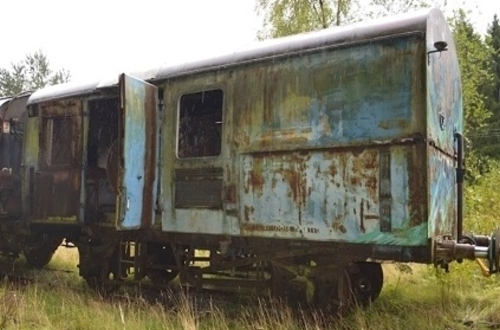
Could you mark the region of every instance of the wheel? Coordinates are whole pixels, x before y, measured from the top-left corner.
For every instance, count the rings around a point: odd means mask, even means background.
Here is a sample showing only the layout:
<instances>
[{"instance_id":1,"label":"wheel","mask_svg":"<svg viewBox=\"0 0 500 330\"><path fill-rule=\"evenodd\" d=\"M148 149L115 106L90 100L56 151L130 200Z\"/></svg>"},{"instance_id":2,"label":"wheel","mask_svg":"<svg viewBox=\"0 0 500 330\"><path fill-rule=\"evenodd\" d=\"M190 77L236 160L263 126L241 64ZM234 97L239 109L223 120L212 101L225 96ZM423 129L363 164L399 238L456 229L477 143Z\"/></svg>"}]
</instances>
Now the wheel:
<instances>
[{"instance_id":1,"label":"wheel","mask_svg":"<svg viewBox=\"0 0 500 330\"><path fill-rule=\"evenodd\" d=\"M163 269L159 270L153 270L149 271L147 276L151 281L153 284L158 285L166 285L169 283L178 275L179 271L175 270Z\"/></svg>"},{"instance_id":2,"label":"wheel","mask_svg":"<svg viewBox=\"0 0 500 330\"><path fill-rule=\"evenodd\" d=\"M23 255L24 255L28 265L35 268L40 269L47 265L51 260L54 253L62 242L62 239L53 237L51 238L44 236L33 236L28 239L23 250Z\"/></svg>"},{"instance_id":3,"label":"wheel","mask_svg":"<svg viewBox=\"0 0 500 330\"><path fill-rule=\"evenodd\" d=\"M352 291L356 299L357 303L363 306L367 306L379 296L383 286L383 271L381 266L379 263L367 262L356 262L359 272L349 274L351 279Z\"/></svg>"},{"instance_id":4,"label":"wheel","mask_svg":"<svg viewBox=\"0 0 500 330\"><path fill-rule=\"evenodd\" d=\"M276 297L293 305L291 306L310 307L322 311L326 314L332 314L341 315L348 311L352 305L353 299L351 280L346 267L336 264L332 264L328 257L312 255L293 259L285 260L273 261L271 271L271 293Z\"/></svg>"},{"instance_id":5,"label":"wheel","mask_svg":"<svg viewBox=\"0 0 500 330\"><path fill-rule=\"evenodd\" d=\"M95 291L104 296L110 295L115 292L120 288L120 284L116 282L115 277L116 276L113 272L108 269L101 269L98 273L85 275L83 277L86 282L91 289Z\"/></svg>"},{"instance_id":6,"label":"wheel","mask_svg":"<svg viewBox=\"0 0 500 330\"><path fill-rule=\"evenodd\" d=\"M305 297L296 287L292 281L296 276L292 272L281 265L273 263L272 262L270 267L271 277L271 285L270 292L272 297L283 302L299 305L302 303L307 303L307 299Z\"/></svg>"},{"instance_id":7,"label":"wheel","mask_svg":"<svg viewBox=\"0 0 500 330\"><path fill-rule=\"evenodd\" d=\"M107 245L97 246L92 246L84 245L78 247L80 259L80 274L84 279L90 288L102 295L108 295L118 290L121 283L118 264L117 250L115 247Z\"/></svg>"},{"instance_id":8,"label":"wheel","mask_svg":"<svg viewBox=\"0 0 500 330\"><path fill-rule=\"evenodd\" d=\"M169 283L177 276L179 272L177 269L172 269L177 267L174 253L170 247L151 243L149 243L147 248L148 258L148 263L152 266L161 266L166 268L149 268L147 271L147 275L153 284L158 285L165 285Z\"/></svg>"},{"instance_id":9,"label":"wheel","mask_svg":"<svg viewBox=\"0 0 500 330\"><path fill-rule=\"evenodd\" d=\"M353 301L353 296L351 279L345 267L343 270L335 269L318 272L316 277L314 280L314 294L313 307L329 314L343 315L351 309Z\"/></svg>"}]
</instances>

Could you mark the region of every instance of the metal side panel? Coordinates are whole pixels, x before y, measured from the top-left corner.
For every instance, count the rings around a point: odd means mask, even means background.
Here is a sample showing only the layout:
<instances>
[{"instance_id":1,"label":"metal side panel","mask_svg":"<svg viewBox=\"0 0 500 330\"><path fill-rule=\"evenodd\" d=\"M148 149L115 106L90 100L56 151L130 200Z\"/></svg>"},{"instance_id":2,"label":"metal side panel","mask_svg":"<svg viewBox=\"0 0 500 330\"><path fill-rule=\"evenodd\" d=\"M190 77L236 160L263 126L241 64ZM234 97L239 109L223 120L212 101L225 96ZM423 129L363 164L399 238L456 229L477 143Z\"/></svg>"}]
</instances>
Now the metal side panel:
<instances>
[{"instance_id":1,"label":"metal side panel","mask_svg":"<svg viewBox=\"0 0 500 330\"><path fill-rule=\"evenodd\" d=\"M309 151L275 154L262 153L245 155L241 160L242 184L240 188L240 203L241 231L244 236L287 238L321 241L330 241L369 244L413 246L423 246L427 244L427 218L425 189L426 185L425 177L418 172L423 166L422 145L381 147L355 151Z\"/></svg>"},{"instance_id":2,"label":"metal side panel","mask_svg":"<svg viewBox=\"0 0 500 330\"><path fill-rule=\"evenodd\" d=\"M126 230L150 227L153 221L154 205L156 190L155 180L157 159L157 121L156 111L157 107L157 87L130 76L124 74L120 75L120 96L122 113L120 126L123 133L119 136L122 156L120 161L118 185L120 189L117 199L117 214L116 225L118 229Z\"/></svg>"},{"instance_id":3,"label":"metal side panel","mask_svg":"<svg viewBox=\"0 0 500 330\"><path fill-rule=\"evenodd\" d=\"M429 161L429 182L428 186L429 192L429 238L433 238L441 236L453 236L456 231L456 223L457 215L456 211L457 203L457 193L455 163L453 158L445 154L433 147L428 147Z\"/></svg>"}]
</instances>

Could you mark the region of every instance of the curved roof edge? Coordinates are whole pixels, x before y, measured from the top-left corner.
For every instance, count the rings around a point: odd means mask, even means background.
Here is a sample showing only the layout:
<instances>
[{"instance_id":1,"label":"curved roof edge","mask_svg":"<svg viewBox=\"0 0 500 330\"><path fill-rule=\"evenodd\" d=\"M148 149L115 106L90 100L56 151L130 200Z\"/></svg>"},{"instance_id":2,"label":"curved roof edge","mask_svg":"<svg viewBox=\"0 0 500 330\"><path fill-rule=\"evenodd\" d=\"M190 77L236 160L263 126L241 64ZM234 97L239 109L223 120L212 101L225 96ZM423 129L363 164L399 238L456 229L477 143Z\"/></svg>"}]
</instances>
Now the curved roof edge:
<instances>
[{"instance_id":1,"label":"curved roof edge","mask_svg":"<svg viewBox=\"0 0 500 330\"><path fill-rule=\"evenodd\" d=\"M383 17L342 26L332 27L327 29L257 42L239 51L225 55L178 65L161 67L153 80L158 81L198 72L210 71L233 66L241 65L268 58L276 58L302 52L366 42L371 40L415 32L425 33L428 19L433 11L441 13L439 9L424 9L415 12Z\"/></svg>"},{"instance_id":2,"label":"curved roof edge","mask_svg":"<svg viewBox=\"0 0 500 330\"><path fill-rule=\"evenodd\" d=\"M58 100L71 97L78 96L90 95L104 89L116 87L118 86L118 74L113 77L87 83L85 82L71 82L48 86L33 93L27 103L28 106L34 104L52 100ZM156 69L132 74L134 77L145 80L150 80L155 77Z\"/></svg>"},{"instance_id":3,"label":"curved roof edge","mask_svg":"<svg viewBox=\"0 0 500 330\"><path fill-rule=\"evenodd\" d=\"M8 103L12 98L13 97L0 97L0 107L4 104Z\"/></svg>"},{"instance_id":4,"label":"curved roof edge","mask_svg":"<svg viewBox=\"0 0 500 330\"><path fill-rule=\"evenodd\" d=\"M60 99L80 95L91 94L96 88L99 82L85 83L78 83L71 82L67 83L63 83L61 84L48 86L42 89L35 91L28 100L27 105L29 106L38 103L50 100Z\"/></svg>"}]
</instances>

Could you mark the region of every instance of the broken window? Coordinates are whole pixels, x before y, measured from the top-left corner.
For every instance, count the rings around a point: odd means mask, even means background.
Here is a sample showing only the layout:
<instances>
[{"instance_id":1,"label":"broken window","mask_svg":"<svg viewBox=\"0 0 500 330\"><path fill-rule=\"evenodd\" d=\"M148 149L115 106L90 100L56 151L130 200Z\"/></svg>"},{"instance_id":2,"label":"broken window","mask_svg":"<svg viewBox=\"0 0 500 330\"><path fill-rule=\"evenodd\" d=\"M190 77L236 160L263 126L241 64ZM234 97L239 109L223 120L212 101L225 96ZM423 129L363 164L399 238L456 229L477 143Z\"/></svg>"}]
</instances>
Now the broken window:
<instances>
[{"instance_id":1,"label":"broken window","mask_svg":"<svg viewBox=\"0 0 500 330\"><path fill-rule=\"evenodd\" d=\"M180 98L179 111L178 139L178 158L207 157L218 156L221 152L221 136L222 116L223 94L222 90L212 90L195 93L185 94Z\"/></svg>"},{"instance_id":2,"label":"broken window","mask_svg":"<svg viewBox=\"0 0 500 330\"><path fill-rule=\"evenodd\" d=\"M71 136L72 122L71 117L55 117L51 118L44 118L43 123L42 133L44 136L42 149L43 155L43 163L48 166L69 165L71 162L72 149Z\"/></svg>"}]
</instances>

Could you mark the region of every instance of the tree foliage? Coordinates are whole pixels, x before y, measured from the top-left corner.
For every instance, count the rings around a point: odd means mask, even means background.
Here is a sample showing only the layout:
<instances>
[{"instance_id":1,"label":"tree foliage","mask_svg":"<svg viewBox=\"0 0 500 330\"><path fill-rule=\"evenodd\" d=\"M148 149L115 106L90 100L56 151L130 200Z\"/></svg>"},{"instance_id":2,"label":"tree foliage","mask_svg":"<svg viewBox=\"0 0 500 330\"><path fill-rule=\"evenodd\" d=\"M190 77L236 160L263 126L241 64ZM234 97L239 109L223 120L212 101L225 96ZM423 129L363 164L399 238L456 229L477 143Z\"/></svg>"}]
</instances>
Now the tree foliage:
<instances>
[{"instance_id":1,"label":"tree foliage","mask_svg":"<svg viewBox=\"0 0 500 330\"><path fill-rule=\"evenodd\" d=\"M0 68L0 96L15 95L24 91L35 90L43 87L47 85L51 85L69 81L70 79L70 73L63 69L55 71L51 68L50 63L45 53L40 50L31 54L27 54L24 59L16 63L12 63L10 68Z\"/></svg>"},{"instance_id":2,"label":"tree foliage","mask_svg":"<svg viewBox=\"0 0 500 330\"><path fill-rule=\"evenodd\" d=\"M264 16L264 29L259 32L258 38L262 39L280 37L303 32L307 32L324 28L334 25L340 25L347 16L352 0L257 0L256 9L258 14Z\"/></svg>"},{"instance_id":3,"label":"tree foliage","mask_svg":"<svg viewBox=\"0 0 500 330\"><path fill-rule=\"evenodd\" d=\"M263 17L263 29L258 32L258 39L276 38L303 32L307 32L358 21L371 17L375 17L404 12L419 8L445 5L446 0L371 0L367 1L359 0L256 0L256 10L258 14Z\"/></svg>"},{"instance_id":4,"label":"tree foliage","mask_svg":"<svg viewBox=\"0 0 500 330\"><path fill-rule=\"evenodd\" d=\"M497 15L495 14L492 22L488 29L486 39L487 46L489 47L490 53L490 70L492 75L491 79L492 79L491 83L485 91L486 95L488 96L487 105L493 114L490 119L490 128L496 129L500 129L500 24Z\"/></svg>"},{"instance_id":5,"label":"tree foliage","mask_svg":"<svg viewBox=\"0 0 500 330\"><path fill-rule=\"evenodd\" d=\"M451 20L451 24L460 66L462 85L463 108L465 125L465 134L472 142L468 151L466 177L469 183L473 183L490 170L491 162L488 155L492 154L488 151L489 146L476 138L482 136L489 123L488 121L492 114L489 104L489 99L488 95L494 81L494 76L491 69L491 58L492 54L491 49L476 30L467 16L466 12L462 10L457 10Z\"/></svg>"},{"instance_id":6,"label":"tree foliage","mask_svg":"<svg viewBox=\"0 0 500 330\"><path fill-rule=\"evenodd\" d=\"M484 92L493 81L493 76L490 70L490 50L480 36L475 30L472 24L463 10L458 10L451 21L460 65L461 73L465 127L465 131L466 135L472 134L486 127L488 118L491 116L491 112L487 107L487 97Z\"/></svg>"},{"instance_id":7,"label":"tree foliage","mask_svg":"<svg viewBox=\"0 0 500 330\"><path fill-rule=\"evenodd\" d=\"M483 102L484 106L490 114L486 124L469 131L469 138L471 139L474 150L478 156L477 158L482 164L487 157L494 159L500 159L500 54L500 23L496 14L488 28L483 48L477 50L475 56L468 62L464 61L462 71L471 70L476 70L474 77L475 81L474 85L477 89L477 93ZM463 79L464 90L468 86L465 75ZM477 62L477 56L480 56L483 65L479 66ZM464 95L465 107L469 102L468 96Z\"/></svg>"}]
</instances>

